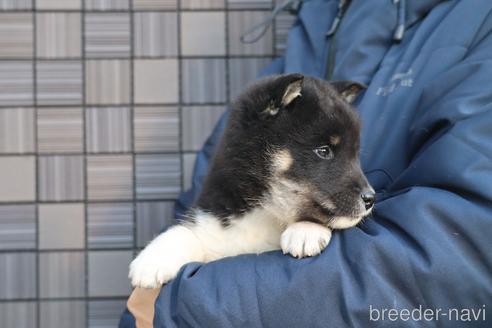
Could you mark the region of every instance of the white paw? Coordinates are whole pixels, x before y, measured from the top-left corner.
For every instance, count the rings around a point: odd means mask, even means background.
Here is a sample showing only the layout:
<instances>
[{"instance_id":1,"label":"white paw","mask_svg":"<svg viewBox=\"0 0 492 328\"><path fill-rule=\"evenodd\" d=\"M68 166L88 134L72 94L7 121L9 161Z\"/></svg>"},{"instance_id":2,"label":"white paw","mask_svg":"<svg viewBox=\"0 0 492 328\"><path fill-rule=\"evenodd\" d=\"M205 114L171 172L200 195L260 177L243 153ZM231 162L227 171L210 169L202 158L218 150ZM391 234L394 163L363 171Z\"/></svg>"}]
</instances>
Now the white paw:
<instances>
[{"instance_id":1,"label":"white paw","mask_svg":"<svg viewBox=\"0 0 492 328\"><path fill-rule=\"evenodd\" d=\"M189 229L183 226L177 225L157 237L134 259L130 265L129 277L133 286L147 288L157 288L171 280L176 276L182 266L193 261L203 261L203 251L200 243Z\"/></svg>"},{"instance_id":2,"label":"white paw","mask_svg":"<svg viewBox=\"0 0 492 328\"><path fill-rule=\"evenodd\" d=\"M144 249L132 262L130 265L129 277L133 286L135 287L150 288L158 288L174 278L183 264L171 259L166 258L166 254L160 253L153 249ZM168 252L173 250L167 250Z\"/></svg>"},{"instance_id":3,"label":"white paw","mask_svg":"<svg viewBox=\"0 0 492 328\"><path fill-rule=\"evenodd\" d=\"M329 243L332 234L330 229L319 224L305 221L301 221L292 224L288 226L281 236L281 247L284 254L290 253L293 256L299 258L318 255Z\"/></svg>"}]
</instances>

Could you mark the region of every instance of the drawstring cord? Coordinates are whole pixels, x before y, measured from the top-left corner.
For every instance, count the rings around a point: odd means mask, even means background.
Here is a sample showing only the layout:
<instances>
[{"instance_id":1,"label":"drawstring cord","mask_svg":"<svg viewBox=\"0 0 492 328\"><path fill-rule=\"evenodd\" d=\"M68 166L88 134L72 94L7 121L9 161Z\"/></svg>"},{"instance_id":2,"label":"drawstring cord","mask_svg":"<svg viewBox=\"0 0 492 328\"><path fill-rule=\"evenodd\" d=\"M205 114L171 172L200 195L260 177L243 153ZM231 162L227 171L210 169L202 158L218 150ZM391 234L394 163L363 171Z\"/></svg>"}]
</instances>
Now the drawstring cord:
<instances>
[{"instance_id":1,"label":"drawstring cord","mask_svg":"<svg viewBox=\"0 0 492 328\"><path fill-rule=\"evenodd\" d=\"M303 2L309 0L286 0L274 8L272 12L266 19L249 29L241 35L240 40L243 43L254 43L261 39L266 33L268 29L273 23L276 17L283 11L288 10L293 14L297 14ZM403 39L406 29L405 25L406 17L406 0L392 0L393 4L397 6L397 25L393 37L394 42L399 42ZM337 14L329 30L326 34L327 37L331 37L336 31L347 8L350 1L344 0L340 0L339 2ZM257 31L257 35L250 38L247 37L253 34Z\"/></svg>"},{"instance_id":2,"label":"drawstring cord","mask_svg":"<svg viewBox=\"0 0 492 328\"><path fill-rule=\"evenodd\" d=\"M285 0L285 1L276 6L271 13L266 19L254 26L249 29L241 35L240 40L243 43L248 43L246 44L254 43L261 39L266 33L268 29L273 23L275 19L279 14L285 10L289 10L292 14L296 14L300 9L301 3L308 0ZM257 36L253 36L255 32L257 32ZM251 35L253 35L252 38L246 38Z\"/></svg>"},{"instance_id":3,"label":"drawstring cord","mask_svg":"<svg viewBox=\"0 0 492 328\"><path fill-rule=\"evenodd\" d=\"M393 36L393 40L396 42L400 42L403 38L405 32L406 8L406 0L393 0L393 4L397 5L397 26Z\"/></svg>"}]
</instances>

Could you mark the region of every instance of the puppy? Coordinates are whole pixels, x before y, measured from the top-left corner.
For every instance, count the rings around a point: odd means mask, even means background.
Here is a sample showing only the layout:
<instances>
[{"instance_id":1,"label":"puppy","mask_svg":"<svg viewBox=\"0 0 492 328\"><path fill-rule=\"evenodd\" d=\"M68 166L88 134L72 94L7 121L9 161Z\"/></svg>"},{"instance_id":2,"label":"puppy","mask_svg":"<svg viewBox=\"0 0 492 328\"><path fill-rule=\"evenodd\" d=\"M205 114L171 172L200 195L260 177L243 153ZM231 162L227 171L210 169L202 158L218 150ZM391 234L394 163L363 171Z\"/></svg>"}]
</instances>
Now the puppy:
<instances>
[{"instance_id":1,"label":"puppy","mask_svg":"<svg viewBox=\"0 0 492 328\"><path fill-rule=\"evenodd\" d=\"M191 262L206 262L245 253L258 253L279 249L298 258L317 255L329 244L333 229L345 229L357 225L372 209L376 196L361 170L358 153L360 124L357 114L350 104L363 87L355 82L329 82L296 74L267 77L252 85L232 105L228 123L210 168L202 190L188 219L171 227L152 241L131 264L129 276L134 286L154 288L173 279L184 264Z\"/></svg>"}]
</instances>

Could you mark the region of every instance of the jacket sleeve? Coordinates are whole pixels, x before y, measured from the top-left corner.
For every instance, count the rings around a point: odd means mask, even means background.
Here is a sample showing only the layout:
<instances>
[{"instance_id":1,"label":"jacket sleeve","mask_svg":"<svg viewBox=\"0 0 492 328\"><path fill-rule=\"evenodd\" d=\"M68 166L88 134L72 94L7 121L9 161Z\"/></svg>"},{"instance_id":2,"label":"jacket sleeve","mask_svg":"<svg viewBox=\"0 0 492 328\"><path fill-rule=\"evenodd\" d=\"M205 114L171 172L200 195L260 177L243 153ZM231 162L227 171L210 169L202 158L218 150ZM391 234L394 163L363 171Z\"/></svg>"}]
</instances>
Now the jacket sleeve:
<instances>
[{"instance_id":1,"label":"jacket sleeve","mask_svg":"<svg viewBox=\"0 0 492 328\"><path fill-rule=\"evenodd\" d=\"M490 34L482 39L458 65L436 77L425 89L410 133L411 159L407 169L397 178L386 197L378 201L374 215L358 227L334 234L331 243L320 256L299 260L274 252L228 258L205 265L194 264L186 265L177 278L163 289L156 303L155 327L292 327L358 327L381 326L382 309L439 309L443 312L449 309L480 309L492 306L492 117L492 38ZM392 322L386 316L385 323L396 326L421 326L428 323L422 316L419 323L414 319ZM431 319L437 326L462 326L464 322L443 316ZM490 326L484 315L472 323L473 327Z\"/></svg>"}]
</instances>

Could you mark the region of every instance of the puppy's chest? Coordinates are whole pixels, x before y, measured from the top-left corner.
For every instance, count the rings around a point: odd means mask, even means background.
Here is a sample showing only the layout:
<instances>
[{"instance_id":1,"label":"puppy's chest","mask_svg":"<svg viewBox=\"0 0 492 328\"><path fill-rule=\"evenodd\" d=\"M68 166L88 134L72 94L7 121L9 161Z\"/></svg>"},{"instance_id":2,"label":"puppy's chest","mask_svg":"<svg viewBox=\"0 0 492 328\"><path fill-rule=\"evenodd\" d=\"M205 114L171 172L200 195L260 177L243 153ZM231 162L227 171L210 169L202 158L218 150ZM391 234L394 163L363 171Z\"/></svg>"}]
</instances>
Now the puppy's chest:
<instances>
[{"instance_id":1,"label":"puppy's chest","mask_svg":"<svg viewBox=\"0 0 492 328\"><path fill-rule=\"evenodd\" d=\"M307 197L305 196L307 192L306 188L292 181L278 177L273 183L271 183L268 191L260 205L256 210L263 216L271 218L279 222L280 224L285 225L295 222L301 212L307 201Z\"/></svg>"}]
</instances>

